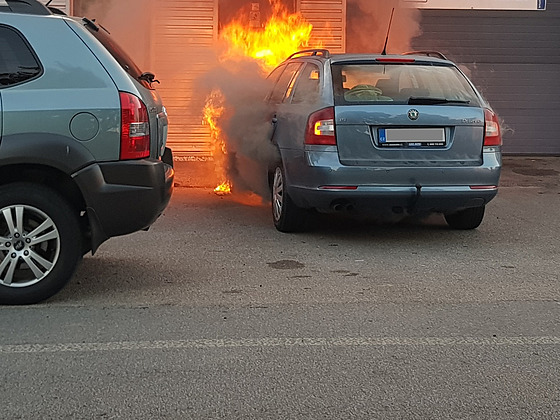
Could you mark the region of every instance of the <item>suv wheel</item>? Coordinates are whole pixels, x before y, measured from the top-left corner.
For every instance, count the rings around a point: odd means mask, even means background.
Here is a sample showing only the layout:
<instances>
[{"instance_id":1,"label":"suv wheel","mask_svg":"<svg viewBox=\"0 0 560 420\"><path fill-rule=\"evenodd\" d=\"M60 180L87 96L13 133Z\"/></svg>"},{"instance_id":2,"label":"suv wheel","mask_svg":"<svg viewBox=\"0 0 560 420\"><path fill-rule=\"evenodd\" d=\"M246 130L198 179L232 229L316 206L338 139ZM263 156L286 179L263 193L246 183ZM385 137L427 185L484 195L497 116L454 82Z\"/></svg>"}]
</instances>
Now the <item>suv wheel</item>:
<instances>
[{"instance_id":1,"label":"suv wheel","mask_svg":"<svg viewBox=\"0 0 560 420\"><path fill-rule=\"evenodd\" d=\"M481 223L483 219L485 211L485 205L480 207L469 208L453 213L445 214L445 219L449 226L454 229L467 230L474 229L478 227Z\"/></svg>"},{"instance_id":2,"label":"suv wheel","mask_svg":"<svg viewBox=\"0 0 560 420\"><path fill-rule=\"evenodd\" d=\"M81 233L77 214L59 194L45 187L27 183L16 183L0 187L0 304L31 304L47 299L59 291L71 278L81 257Z\"/></svg>"},{"instance_id":3,"label":"suv wheel","mask_svg":"<svg viewBox=\"0 0 560 420\"><path fill-rule=\"evenodd\" d=\"M273 177L272 188L272 212L274 224L277 229L282 232L294 232L302 229L307 215L305 210L296 206L287 192L284 171L281 164L278 164L275 169Z\"/></svg>"}]
</instances>

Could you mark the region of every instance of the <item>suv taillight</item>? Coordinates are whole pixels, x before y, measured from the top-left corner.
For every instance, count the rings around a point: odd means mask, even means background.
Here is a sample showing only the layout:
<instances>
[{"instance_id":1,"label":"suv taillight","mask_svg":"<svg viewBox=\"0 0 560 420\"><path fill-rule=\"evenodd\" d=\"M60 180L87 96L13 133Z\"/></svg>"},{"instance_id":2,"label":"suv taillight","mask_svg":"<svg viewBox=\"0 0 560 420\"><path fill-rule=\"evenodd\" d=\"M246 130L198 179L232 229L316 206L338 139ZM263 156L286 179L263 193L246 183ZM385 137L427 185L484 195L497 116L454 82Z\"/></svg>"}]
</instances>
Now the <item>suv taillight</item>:
<instances>
[{"instance_id":1,"label":"suv taillight","mask_svg":"<svg viewBox=\"0 0 560 420\"><path fill-rule=\"evenodd\" d=\"M501 146L502 142L500 127L498 119L495 113L488 109L484 109L485 121L485 125L484 146Z\"/></svg>"},{"instance_id":2,"label":"suv taillight","mask_svg":"<svg viewBox=\"0 0 560 420\"><path fill-rule=\"evenodd\" d=\"M308 119L305 140L305 144L316 145L337 145L336 141L334 117L334 107L329 107L317 111L310 115Z\"/></svg>"},{"instance_id":3,"label":"suv taillight","mask_svg":"<svg viewBox=\"0 0 560 420\"><path fill-rule=\"evenodd\" d=\"M149 121L147 109L144 103L136 96L126 92L120 92L121 110L121 142L120 159L123 160L144 158L149 156L150 152L150 144Z\"/></svg>"}]
</instances>

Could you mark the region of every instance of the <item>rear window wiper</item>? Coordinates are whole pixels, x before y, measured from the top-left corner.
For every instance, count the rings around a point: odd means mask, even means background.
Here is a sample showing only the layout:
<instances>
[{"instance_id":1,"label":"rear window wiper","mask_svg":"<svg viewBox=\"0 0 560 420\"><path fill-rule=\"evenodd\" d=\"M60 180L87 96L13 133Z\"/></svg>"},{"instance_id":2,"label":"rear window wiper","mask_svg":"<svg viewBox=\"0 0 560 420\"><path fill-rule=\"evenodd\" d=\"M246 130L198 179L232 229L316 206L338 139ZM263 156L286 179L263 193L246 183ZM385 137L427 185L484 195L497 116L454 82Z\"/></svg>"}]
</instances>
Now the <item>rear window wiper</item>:
<instances>
[{"instance_id":1,"label":"rear window wiper","mask_svg":"<svg viewBox=\"0 0 560 420\"><path fill-rule=\"evenodd\" d=\"M154 83L154 82L159 84L160 83L159 80L156 79L154 74L150 72L143 72L138 78L139 80L143 80L146 81L151 84Z\"/></svg>"},{"instance_id":2,"label":"rear window wiper","mask_svg":"<svg viewBox=\"0 0 560 420\"><path fill-rule=\"evenodd\" d=\"M424 97L411 97L407 100L409 105L426 105L445 104L449 103L464 104L468 104L471 102L468 100L448 99L444 98Z\"/></svg>"}]
</instances>

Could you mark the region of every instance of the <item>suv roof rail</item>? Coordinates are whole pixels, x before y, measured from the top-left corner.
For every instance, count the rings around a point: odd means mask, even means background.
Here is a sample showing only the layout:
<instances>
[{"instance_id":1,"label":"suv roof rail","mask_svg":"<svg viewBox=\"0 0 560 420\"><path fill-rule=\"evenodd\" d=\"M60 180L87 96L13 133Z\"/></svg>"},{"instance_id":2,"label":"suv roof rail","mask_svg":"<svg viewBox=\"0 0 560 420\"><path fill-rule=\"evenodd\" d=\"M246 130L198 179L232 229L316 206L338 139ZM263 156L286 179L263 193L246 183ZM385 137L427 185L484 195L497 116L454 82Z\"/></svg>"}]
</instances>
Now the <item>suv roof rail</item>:
<instances>
[{"instance_id":1,"label":"suv roof rail","mask_svg":"<svg viewBox=\"0 0 560 420\"><path fill-rule=\"evenodd\" d=\"M7 6L0 6L0 11L26 14L41 15L51 15L52 13L45 5L37 0L5 0L1 4L7 4Z\"/></svg>"},{"instance_id":2,"label":"suv roof rail","mask_svg":"<svg viewBox=\"0 0 560 420\"><path fill-rule=\"evenodd\" d=\"M423 50L419 51L412 51L403 53L402 55L423 55L429 57L433 57L445 60L447 60L446 56L440 52L438 51Z\"/></svg>"},{"instance_id":3,"label":"suv roof rail","mask_svg":"<svg viewBox=\"0 0 560 420\"><path fill-rule=\"evenodd\" d=\"M306 50L301 50L296 52L289 56L286 60L288 60L297 56L317 56L319 55L329 59L330 55L330 54L329 50L325 49L308 49Z\"/></svg>"},{"instance_id":4,"label":"suv roof rail","mask_svg":"<svg viewBox=\"0 0 560 420\"><path fill-rule=\"evenodd\" d=\"M55 15L62 15L66 16L67 14L63 11L60 9L55 7L47 6L50 11Z\"/></svg>"}]
</instances>

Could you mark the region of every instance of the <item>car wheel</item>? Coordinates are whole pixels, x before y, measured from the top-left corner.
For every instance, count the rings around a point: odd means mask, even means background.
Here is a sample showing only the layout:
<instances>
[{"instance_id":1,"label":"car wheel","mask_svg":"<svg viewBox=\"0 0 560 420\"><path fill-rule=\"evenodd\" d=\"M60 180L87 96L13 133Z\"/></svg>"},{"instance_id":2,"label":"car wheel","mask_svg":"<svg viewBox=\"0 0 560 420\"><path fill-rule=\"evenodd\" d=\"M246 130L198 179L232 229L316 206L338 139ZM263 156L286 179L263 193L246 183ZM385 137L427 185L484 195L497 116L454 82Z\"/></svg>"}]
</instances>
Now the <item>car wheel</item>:
<instances>
[{"instance_id":1,"label":"car wheel","mask_svg":"<svg viewBox=\"0 0 560 420\"><path fill-rule=\"evenodd\" d=\"M483 219L485 211L485 205L480 207L469 208L453 213L445 214L445 219L448 224L451 228L465 230L474 229L478 227L481 223Z\"/></svg>"},{"instance_id":2,"label":"car wheel","mask_svg":"<svg viewBox=\"0 0 560 420\"><path fill-rule=\"evenodd\" d=\"M82 255L81 233L77 214L59 194L52 190L38 185L26 183L17 183L0 187L0 304L33 304L53 296L70 280Z\"/></svg>"},{"instance_id":3,"label":"car wheel","mask_svg":"<svg viewBox=\"0 0 560 420\"><path fill-rule=\"evenodd\" d=\"M288 233L298 231L302 228L305 223L306 217L306 211L296 206L287 192L285 175L281 164L278 164L274 171L272 185L272 213L274 224L277 230Z\"/></svg>"}]
</instances>

